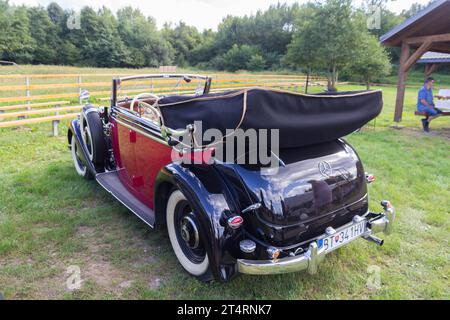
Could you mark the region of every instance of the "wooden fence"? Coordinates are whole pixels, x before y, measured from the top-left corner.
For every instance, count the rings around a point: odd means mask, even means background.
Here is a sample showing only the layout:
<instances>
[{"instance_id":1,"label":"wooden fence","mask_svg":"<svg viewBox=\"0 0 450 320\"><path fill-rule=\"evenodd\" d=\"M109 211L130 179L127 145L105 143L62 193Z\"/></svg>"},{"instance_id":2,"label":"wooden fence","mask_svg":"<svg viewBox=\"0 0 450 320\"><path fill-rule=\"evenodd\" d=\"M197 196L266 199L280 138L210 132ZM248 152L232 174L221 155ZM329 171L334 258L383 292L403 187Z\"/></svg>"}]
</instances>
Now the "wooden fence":
<instances>
[{"instance_id":1,"label":"wooden fence","mask_svg":"<svg viewBox=\"0 0 450 320\"><path fill-rule=\"evenodd\" d=\"M60 120L75 118L82 107L82 102L79 97L83 91L89 90L91 102L110 100L112 78L126 75L124 74L87 74L18 74L0 75L0 128L9 127L14 127L42 122L52 122L52 131L54 135L58 135L58 125ZM306 83L306 75L247 74L232 74L223 73L210 75L212 79L211 91L215 92L236 89L253 86L260 86L286 89L296 91L303 91ZM197 92L202 86L201 82L183 83L175 79L148 79L144 80L134 80L125 82L119 93L122 96L142 92L151 92L156 94L191 93ZM327 82L323 77L310 76L309 85L323 85Z\"/></svg>"}]
</instances>

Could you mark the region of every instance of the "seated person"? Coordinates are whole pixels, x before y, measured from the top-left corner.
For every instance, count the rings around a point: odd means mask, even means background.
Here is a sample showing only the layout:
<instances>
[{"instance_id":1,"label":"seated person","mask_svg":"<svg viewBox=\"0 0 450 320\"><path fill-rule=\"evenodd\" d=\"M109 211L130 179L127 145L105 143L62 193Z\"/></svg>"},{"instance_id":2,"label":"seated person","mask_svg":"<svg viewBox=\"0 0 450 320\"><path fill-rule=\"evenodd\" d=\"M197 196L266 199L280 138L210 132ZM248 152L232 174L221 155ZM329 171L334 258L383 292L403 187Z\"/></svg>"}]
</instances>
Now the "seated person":
<instances>
[{"instance_id":1,"label":"seated person","mask_svg":"<svg viewBox=\"0 0 450 320\"><path fill-rule=\"evenodd\" d=\"M417 107L418 111L426 113L427 117L428 118L422 119L423 128L425 132L429 132L429 123L434 119L440 116L442 112L436 109L434 103L433 98L432 87L433 89L434 80L432 77L428 77L425 81L424 86L419 90L418 97Z\"/></svg>"}]
</instances>

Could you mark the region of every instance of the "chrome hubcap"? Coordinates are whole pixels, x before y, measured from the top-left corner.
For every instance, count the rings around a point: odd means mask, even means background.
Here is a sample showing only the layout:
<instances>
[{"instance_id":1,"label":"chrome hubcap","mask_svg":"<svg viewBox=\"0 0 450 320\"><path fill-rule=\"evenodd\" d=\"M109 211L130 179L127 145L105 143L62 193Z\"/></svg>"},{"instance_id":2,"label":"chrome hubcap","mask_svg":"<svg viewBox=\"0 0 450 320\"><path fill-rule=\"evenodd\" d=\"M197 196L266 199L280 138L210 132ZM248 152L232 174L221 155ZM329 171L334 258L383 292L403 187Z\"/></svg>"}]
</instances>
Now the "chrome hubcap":
<instances>
[{"instance_id":1,"label":"chrome hubcap","mask_svg":"<svg viewBox=\"0 0 450 320\"><path fill-rule=\"evenodd\" d=\"M187 216L183 216L185 217L182 217L180 225L181 235L182 238L188 247L192 249L197 249L199 246L199 234L198 229L194 221L191 217Z\"/></svg>"}]
</instances>

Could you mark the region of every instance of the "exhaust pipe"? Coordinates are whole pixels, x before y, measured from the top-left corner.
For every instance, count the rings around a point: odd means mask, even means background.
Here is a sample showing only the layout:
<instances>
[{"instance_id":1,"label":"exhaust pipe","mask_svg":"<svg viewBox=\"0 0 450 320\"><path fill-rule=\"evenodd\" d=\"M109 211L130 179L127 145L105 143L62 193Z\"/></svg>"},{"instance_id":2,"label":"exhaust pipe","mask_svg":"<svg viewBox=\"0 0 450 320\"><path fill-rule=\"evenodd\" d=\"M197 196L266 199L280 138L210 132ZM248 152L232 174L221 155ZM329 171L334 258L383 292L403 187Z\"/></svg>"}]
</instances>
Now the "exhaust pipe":
<instances>
[{"instance_id":1,"label":"exhaust pipe","mask_svg":"<svg viewBox=\"0 0 450 320\"><path fill-rule=\"evenodd\" d=\"M370 235L366 237L363 238L368 241L373 242L379 246L382 246L384 244L384 240L375 236L371 235Z\"/></svg>"}]
</instances>

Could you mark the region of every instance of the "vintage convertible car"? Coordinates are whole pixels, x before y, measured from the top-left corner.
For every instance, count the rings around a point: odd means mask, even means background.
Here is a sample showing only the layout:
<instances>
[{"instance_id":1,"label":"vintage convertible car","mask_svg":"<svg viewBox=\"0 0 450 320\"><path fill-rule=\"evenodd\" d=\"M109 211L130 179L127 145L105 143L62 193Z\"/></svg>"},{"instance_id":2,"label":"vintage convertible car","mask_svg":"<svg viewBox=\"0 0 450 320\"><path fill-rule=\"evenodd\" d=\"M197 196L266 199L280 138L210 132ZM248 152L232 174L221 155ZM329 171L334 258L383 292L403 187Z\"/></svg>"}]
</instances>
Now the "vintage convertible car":
<instances>
[{"instance_id":1,"label":"vintage convertible car","mask_svg":"<svg viewBox=\"0 0 450 320\"><path fill-rule=\"evenodd\" d=\"M395 217L393 206L387 201L381 201L381 213L369 212L367 185L375 179L372 175L365 173L360 159L355 151L342 137L356 131L381 112L382 96L381 91L369 91L311 94L302 94L265 88L250 88L210 94L211 78L197 75L141 75L114 79L110 107L85 106L78 119L73 120L68 131L68 140L76 171L85 178L95 180L150 227L165 225L176 257L187 272L203 281L213 280L227 281L239 274L271 274L306 270L313 275L326 254L360 237L382 246L383 241L372 234L379 232L389 233ZM216 158L216 150L227 143L232 135L238 128L244 130L277 129L279 139L276 157L278 165L275 171L258 162L250 164ZM119 98L118 91L124 83L144 79L176 79L187 82L193 80L202 82L201 90L192 95L177 95L157 96L151 93L142 93L130 98ZM194 133L204 133L209 129L216 129L228 138L204 144L194 139ZM195 123L202 120L202 128L197 128Z\"/></svg>"}]
</instances>

